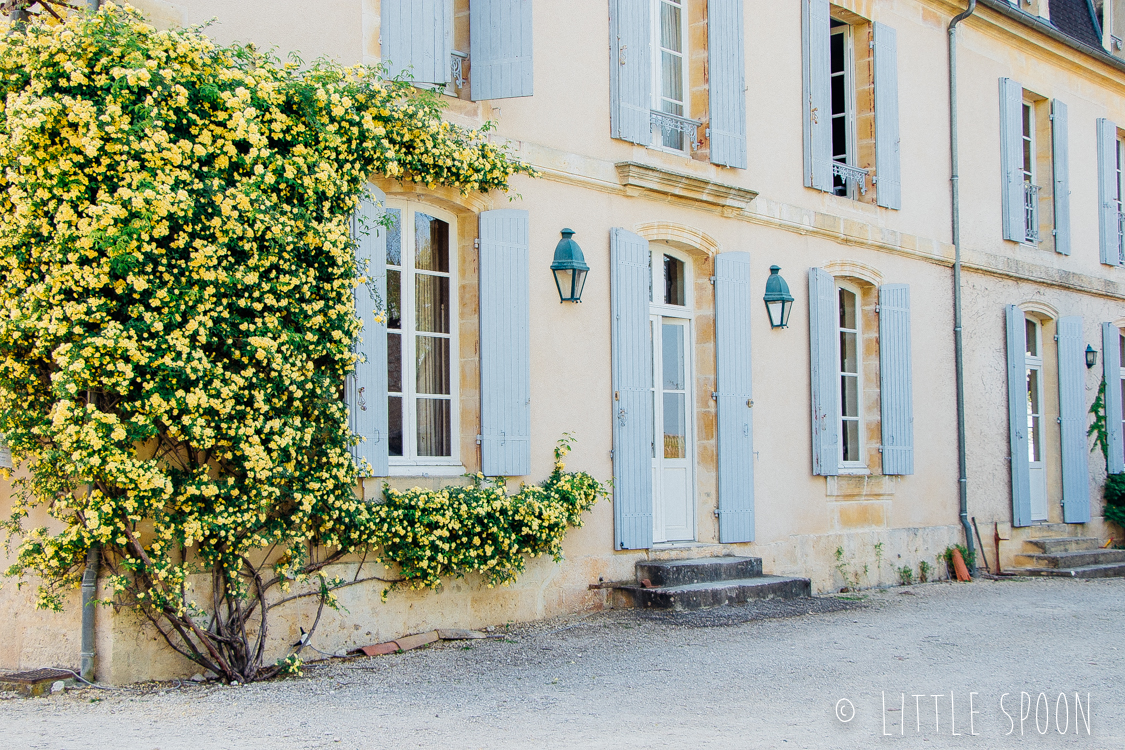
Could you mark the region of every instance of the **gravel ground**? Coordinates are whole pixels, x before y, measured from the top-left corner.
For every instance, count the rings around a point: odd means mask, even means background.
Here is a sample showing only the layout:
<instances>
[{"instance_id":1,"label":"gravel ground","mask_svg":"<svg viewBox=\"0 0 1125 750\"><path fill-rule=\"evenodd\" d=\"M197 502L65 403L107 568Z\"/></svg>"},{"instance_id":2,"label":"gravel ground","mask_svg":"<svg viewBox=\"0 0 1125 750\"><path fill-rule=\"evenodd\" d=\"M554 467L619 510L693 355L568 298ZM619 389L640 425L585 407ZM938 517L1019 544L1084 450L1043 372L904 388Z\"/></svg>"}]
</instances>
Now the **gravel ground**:
<instances>
[{"instance_id":1,"label":"gravel ground","mask_svg":"<svg viewBox=\"0 0 1125 750\"><path fill-rule=\"evenodd\" d=\"M1125 578L1094 581L1024 580L943 583L885 590L856 597L828 597L681 614L614 611L511 627L491 640L443 643L398 655L340 660L308 666L304 678L243 687L156 683L115 690L78 689L42 699L0 699L0 746L7 748L185 748L595 748L870 748L1125 747ZM1075 691L1081 696L1082 716L1076 719ZM1021 693L1027 718L1021 722Z\"/></svg>"}]
</instances>

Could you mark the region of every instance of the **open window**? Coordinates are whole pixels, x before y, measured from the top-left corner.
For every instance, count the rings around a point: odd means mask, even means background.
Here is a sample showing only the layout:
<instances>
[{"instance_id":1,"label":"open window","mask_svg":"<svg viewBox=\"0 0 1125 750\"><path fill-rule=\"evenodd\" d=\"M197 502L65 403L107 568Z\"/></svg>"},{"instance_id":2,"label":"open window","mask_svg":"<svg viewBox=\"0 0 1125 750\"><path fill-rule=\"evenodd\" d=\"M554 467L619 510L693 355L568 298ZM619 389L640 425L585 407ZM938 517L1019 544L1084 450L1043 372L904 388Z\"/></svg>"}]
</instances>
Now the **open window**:
<instances>
[{"instance_id":1,"label":"open window","mask_svg":"<svg viewBox=\"0 0 1125 750\"><path fill-rule=\"evenodd\" d=\"M898 209L901 203L900 151L897 68L897 36L894 28L864 19L853 12L823 0L803 0L803 41L805 185L844 197Z\"/></svg>"}]
</instances>

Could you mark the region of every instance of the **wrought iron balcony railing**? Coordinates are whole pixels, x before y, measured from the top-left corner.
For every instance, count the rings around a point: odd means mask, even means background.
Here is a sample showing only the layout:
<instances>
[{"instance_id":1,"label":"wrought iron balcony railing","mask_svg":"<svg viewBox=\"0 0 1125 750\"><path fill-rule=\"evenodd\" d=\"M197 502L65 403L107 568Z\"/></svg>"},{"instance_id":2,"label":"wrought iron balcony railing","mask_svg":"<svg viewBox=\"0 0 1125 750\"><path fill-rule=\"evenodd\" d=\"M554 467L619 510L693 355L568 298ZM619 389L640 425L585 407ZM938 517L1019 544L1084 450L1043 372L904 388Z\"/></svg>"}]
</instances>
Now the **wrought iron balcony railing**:
<instances>
[{"instance_id":1,"label":"wrought iron balcony railing","mask_svg":"<svg viewBox=\"0 0 1125 750\"><path fill-rule=\"evenodd\" d=\"M701 122L670 113L650 109L650 124L661 128L662 132L680 132L686 135L693 150L698 140L698 129L702 126Z\"/></svg>"},{"instance_id":2,"label":"wrought iron balcony railing","mask_svg":"<svg viewBox=\"0 0 1125 750\"><path fill-rule=\"evenodd\" d=\"M1024 186L1024 207L1025 241L1036 243L1040 241L1039 230L1038 209L1040 186L1025 181Z\"/></svg>"},{"instance_id":3,"label":"wrought iron balcony railing","mask_svg":"<svg viewBox=\"0 0 1125 750\"><path fill-rule=\"evenodd\" d=\"M853 185L857 185L861 195L865 195L867 188L867 179L869 175L869 170L851 166L840 162L832 161L832 174L841 178L850 187Z\"/></svg>"}]
</instances>

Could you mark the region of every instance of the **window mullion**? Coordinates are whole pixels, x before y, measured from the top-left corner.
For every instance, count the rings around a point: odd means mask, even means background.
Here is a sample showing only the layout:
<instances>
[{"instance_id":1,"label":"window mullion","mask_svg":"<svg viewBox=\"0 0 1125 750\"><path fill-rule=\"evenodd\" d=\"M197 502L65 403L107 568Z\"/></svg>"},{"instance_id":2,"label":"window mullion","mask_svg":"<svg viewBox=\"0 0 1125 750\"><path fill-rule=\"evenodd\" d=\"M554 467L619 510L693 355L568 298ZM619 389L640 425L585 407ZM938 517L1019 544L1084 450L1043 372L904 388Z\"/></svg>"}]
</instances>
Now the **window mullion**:
<instances>
[{"instance_id":1,"label":"window mullion","mask_svg":"<svg viewBox=\"0 0 1125 750\"><path fill-rule=\"evenodd\" d=\"M409 207L403 209L402 232L402 287L401 298L403 334L403 457L413 460L417 458L416 374L416 345L415 312L416 308L415 291L415 242L413 208Z\"/></svg>"}]
</instances>

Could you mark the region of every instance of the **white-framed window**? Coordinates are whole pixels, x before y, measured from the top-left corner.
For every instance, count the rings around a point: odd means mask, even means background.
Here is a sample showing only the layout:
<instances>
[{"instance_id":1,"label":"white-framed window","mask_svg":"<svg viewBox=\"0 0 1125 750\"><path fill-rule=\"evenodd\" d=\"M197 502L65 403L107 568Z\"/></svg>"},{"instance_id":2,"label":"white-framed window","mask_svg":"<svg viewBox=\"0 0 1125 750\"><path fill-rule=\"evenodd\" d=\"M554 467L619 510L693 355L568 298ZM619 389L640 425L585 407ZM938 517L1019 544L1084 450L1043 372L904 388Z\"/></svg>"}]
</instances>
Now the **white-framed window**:
<instances>
[{"instance_id":1,"label":"white-framed window","mask_svg":"<svg viewBox=\"0 0 1125 750\"><path fill-rule=\"evenodd\" d=\"M855 96L853 30L850 25L834 19L831 23L831 66L830 71L831 107L832 160L837 163L854 167L856 160L855 127ZM849 181L843 174L833 173L833 191L836 195L849 196L855 189L854 181Z\"/></svg>"},{"instance_id":2,"label":"white-framed window","mask_svg":"<svg viewBox=\"0 0 1125 750\"><path fill-rule=\"evenodd\" d=\"M862 344L860 290L849 284L839 283L837 287L839 349L838 379L840 391L840 459L842 469L863 470L867 468L863 452L862 383Z\"/></svg>"},{"instance_id":3,"label":"white-framed window","mask_svg":"<svg viewBox=\"0 0 1125 750\"><path fill-rule=\"evenodd\" d=\"M388 397L389 403L389 455L393 474L396 466L412 470L418 467L459 465L458 352L456 332L457 317L456 220L451 214L421 203L389 201L386 209L393 222L387 234Z\"/></svg>"},{"instance_id":4,"label":"white-framed window","mask_svg":"<svg viewBox=\"0 0 1125 750\"><path fill-rule=\"evenodd\" d=\"M1024 100L1021 106L1021 173L1023 189L1024 242L1036 245L1039 241L1039 221L1038 208L1040 187L1036 184L1036 160L1037 154L1036 131L1036 102Z\"/></svg>"},{"instance_id":5,"label":"white-framed window","mask_svg":"<svg viewBox=\"0 0 1125 750\"><path fill-rule=\"evenodd\" d=\"M688 43L686 9L686 0L652 0L653 68L652 72L653 110L683 118L688 118ZM666 120L653 126L653 146L686 153L691 147L690 139L684 129L672 127Z\"/></svg>"},{"instance_id":6,"label":"white-framed window","mask_svg":"<svg viewBox=\"0 0 1125 750\"><path fill-rule=\"evenodd\" d=\"M1118 222L1118 253L1120 262L1125 264L1125 141L1119 135L1116 139L1115 183L1116 189L1112 199L1117 212Z\"/></svg>"},{"instance_id":7,"label":"white-framed window","mask_svg":"<svg viewBox=\"0 0 1125 750\"><path fill-rule=\"evenodd\" d=\"M1027 390L1027 428L1030 483L1031 519L1039 521L1047 519L1046 473L1043 449L1044 363L1042 349L1043 345L1042 326L1040 322L1030 317L1025 317L1025 359Z\"/></svg>"}]
</instances>

